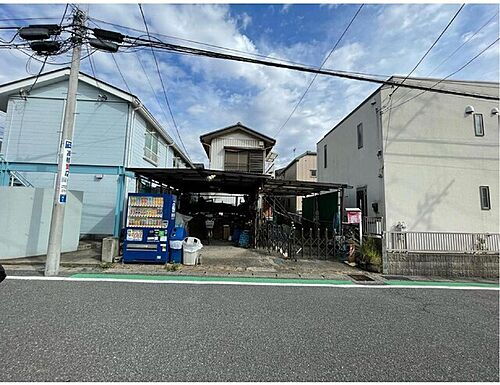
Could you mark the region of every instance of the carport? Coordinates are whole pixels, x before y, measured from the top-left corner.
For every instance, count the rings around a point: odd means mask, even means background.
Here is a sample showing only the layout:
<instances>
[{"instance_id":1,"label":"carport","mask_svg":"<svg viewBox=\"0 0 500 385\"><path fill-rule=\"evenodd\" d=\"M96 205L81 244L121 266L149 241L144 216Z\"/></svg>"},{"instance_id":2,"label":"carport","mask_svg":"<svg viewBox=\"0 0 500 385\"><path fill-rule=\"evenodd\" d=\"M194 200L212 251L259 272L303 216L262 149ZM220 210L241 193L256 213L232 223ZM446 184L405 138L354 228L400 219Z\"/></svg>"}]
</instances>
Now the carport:
<instances>
[{"instance_id":1,"label":"carport","mask_svg":"<svg viewBox=\"0 0 500 385\"><path fill-rule=\"evenodd\" d=\"M240 216L246 224L246 229L251 233L251 243L252 247L258 247L258 235L264 227L268 228L271 223L275 223L278 215L284 225L314 232L315 236L320 233L320 223L309 223L305 225L302 218L298 214L287 213L282 204L282 198L317 195L321 193L334 191L338 191L338 210L342 213L343 205L344 189L351 187L345 184L282 180L273 178L269 175L261 174L204 169L140 168L129 168L126 170L135 173L136 177L158 185L162 192L171 193L178 195L180 204L179 213L186 214L192 216L198 211L218 214L223 213L228 216ZM244 203L233 207L223 204L211 203L199 199L208 196L212 193L233 195L237 194L245 196ZM193 196L198 196L198 203L193 203Z\"/></svg>"}]
</instances>

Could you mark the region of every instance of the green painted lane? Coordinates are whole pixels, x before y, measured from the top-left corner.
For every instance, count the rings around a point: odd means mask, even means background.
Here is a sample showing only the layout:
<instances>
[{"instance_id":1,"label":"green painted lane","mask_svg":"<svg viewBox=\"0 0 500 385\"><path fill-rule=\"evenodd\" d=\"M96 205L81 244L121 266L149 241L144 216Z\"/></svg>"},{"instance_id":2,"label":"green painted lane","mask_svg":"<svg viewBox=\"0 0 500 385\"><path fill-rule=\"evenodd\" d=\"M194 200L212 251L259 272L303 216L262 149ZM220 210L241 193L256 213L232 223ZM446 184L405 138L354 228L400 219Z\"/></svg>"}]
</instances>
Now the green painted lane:
<instances>
[{"instance_id":1,"label":"green painted lane","mask_svg":"<svg viewBox=\"0 0 500 385\"><path fill-rule=\"evenodd\" d=\"M288 278L243 277L191 276L169 275L126 274L102 273L79 273L70 276L71 278L92 279L140 280L161 281L179 281L224 282L247 283L268 283L285 284L346 285L360 284L350 280L310 279ZM382 285L401 286L413 286L417 287L422 286L447 287L473 287L500 288L499 283L471 282L443 281L405 280L388 280L380 282L376 286Z\"/></svg>"},{"instance_id":2,"label":"green painted lane","mask_svg":"<svg viewBox=\"0 0 500 385\"><path fill-rule=\"evenodd\" d=\"M175 281L194 281L219 282L223 281L228 282L232 282L267 283L283 283L288 284L292 283L301 284L305 284L346 285L353 284L353 282L349 280L331 280L325 279L319 280L315 279L271 278L247 277L227 277L205 276L189 276L167 275L152 275L130 274L105 274L79 273L71 276L71 278L96 278L113 279L152 280Z\"/></svg>"}]
</instances>

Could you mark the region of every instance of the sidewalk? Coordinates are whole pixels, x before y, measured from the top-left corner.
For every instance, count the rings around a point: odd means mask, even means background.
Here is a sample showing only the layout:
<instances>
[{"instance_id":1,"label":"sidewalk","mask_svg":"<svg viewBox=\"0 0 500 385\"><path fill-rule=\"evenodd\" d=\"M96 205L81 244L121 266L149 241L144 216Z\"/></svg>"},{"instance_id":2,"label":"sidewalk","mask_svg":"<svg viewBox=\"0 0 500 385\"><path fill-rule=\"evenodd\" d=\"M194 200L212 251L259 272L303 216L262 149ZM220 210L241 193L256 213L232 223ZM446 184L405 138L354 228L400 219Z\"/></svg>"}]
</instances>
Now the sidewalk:
<instances>
[{"instance_id":1,"label":"sidewalk","mask_svg":"<svg viewBox=\"0 0 500 385\"><path fill-rule=\"evenodd\" d=\"M268 254L262 251L237 247L224 243L214 244L203 248L201 256L201 265L192 266L180 265L132 264L114 263L110 265L101 263L100 258L101 248L94 243L87 242L80 247L77 252L61 254L60 276L70 276L78 274L135 275L147 276L194 277L258 278L271 279L340 281L373 284L395 283L404 281L413 282L461 282L494 283L498 284L498 280L476 279L456 279L433 277L413 277L392 276L364 271L347 265L339 261L325 260L314 260L300 259L295 261ZM8 273L15 275L43 275L45 256L36 257L13 260L0 261Z\"/></svg>"}]
</instances>

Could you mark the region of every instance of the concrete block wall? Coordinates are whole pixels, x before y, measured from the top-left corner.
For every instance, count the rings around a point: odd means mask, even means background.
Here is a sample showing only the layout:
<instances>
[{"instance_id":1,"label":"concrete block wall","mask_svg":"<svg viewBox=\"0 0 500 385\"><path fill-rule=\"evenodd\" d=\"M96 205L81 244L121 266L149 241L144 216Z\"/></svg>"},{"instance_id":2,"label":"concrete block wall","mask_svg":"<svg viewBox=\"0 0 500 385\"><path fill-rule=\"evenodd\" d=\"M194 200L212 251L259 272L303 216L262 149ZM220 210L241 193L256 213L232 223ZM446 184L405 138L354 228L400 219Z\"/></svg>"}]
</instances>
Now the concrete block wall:
<instances>
[{"instance_id":1,"label":"concrete block wall","mask_svg":"<svg viewBox=\"0 0 500 385\"><path fill-rule=\"evenodd\" d=\"M409 253L387 252L384 261L383 271L385 274L417 276L435 276L455 278L464 277L495 278L499 278L499 254L455 254Z\"/></svg>"}]
</instances>

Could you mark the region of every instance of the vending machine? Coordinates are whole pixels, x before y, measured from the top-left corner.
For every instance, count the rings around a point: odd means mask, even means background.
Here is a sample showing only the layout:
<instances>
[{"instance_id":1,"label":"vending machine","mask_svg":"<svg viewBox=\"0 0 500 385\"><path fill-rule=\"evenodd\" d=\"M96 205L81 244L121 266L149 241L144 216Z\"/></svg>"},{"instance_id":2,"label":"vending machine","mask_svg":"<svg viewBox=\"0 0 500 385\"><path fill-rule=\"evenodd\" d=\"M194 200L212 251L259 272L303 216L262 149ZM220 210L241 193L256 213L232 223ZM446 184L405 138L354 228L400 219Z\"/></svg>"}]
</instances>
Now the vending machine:
<instances>
[{"instance_id":1,"label":"vending machine","mask_svg":"<svg viewBox=\"0 0 500 385\"><path fill-rule=\"evenodd\" d=\"M167 263L169 258L168 241L168 235L175 226L176 196L168 194L136 193L130 193L128 199L125 236L123 250L123 259L124 263L135 262Z\"/></svg>"}]
</instances>

